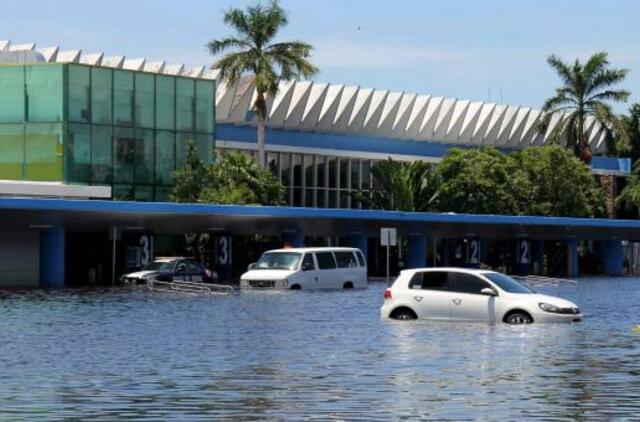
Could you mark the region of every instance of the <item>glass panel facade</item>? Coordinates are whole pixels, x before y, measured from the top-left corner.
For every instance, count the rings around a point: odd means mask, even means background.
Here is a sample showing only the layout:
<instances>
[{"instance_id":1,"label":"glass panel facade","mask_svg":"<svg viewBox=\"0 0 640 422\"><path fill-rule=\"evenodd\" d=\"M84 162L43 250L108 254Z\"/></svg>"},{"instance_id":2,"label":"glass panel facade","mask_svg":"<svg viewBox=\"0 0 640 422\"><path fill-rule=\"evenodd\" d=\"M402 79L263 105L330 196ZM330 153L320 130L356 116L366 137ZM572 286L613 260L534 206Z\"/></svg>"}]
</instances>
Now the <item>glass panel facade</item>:
<instances>
[{"instance_id":1,"label":"glass panel facade","mask_svg":"<svg viewBox=\"0 0 640 422\"><path fill-rule=\"evenodd\" d=\"M151 74L136 73L135 78L135 118L136 126L146 128L154 128L155 110L155 89L154 76Z\"/></svg>"},{"instance_id":2,"label":"glass panel facade","mask_svg":"<svg viewBox=\"0 0 640 422\"><path fill-rule=\"evenodd\" d=\"M79 64L36 64L22 66L0 65L0 150L0 179L47 181L64 181L75 183L112 185L117 198L146 201L167 199L172 181L171 175L186 156L186 147L189 140L195 140L201 158L206 162L212 162L214 154L214 110L215 92L214 81L90 66Z\"/></svg>"},{"instance_id":3,"label":"glass panel facade","mask_svg":"<svg viewBox=\"0 0 640 422\"><path fill-rule=\"evenodd\" d=\"M75 124L70 124L68 134L66 141L66 170L68 180L72 182L87 183L91 182L91 134L89 125Z\"/></svg>"},{"instance_id":4,"label":"glass panel facade","mask_svg":"<svg viewBox=\"0 0 640 422\"><path fill-rule=\"evenodd\" d=\"M121 126L131 126L133 123L133 105L134 83L133 72L119 70L115 70L113 75L114 109L115 124Z\"/></svg>"},{"instance_id":5,"label":"glass panel facade","mask_svg":"<svg viewBox=\"0 0 640 422\"><path fill-rule=\"evenodd\" d=\"M194 131L194 126L195 85L193 80L184 78L177 78L176 83L176 129L180 131Z\"/></svg>"},{"instance_id":6,"label":"glass panel facade","mask_svg":"<svg viewBox=\"0 0 640 422\"><path fill-rule=\"evenodd\" d=\"M85 66L73 65L69 65L68 70L68 112L69 120L73 122L91 123L90 108L90 68Z\"/></svg>"},{"instance_id":7,"label":"glass panel facade","mask_svg":"<svg viewBox=\"0 0 640 422\"><path fill-rule=\"evenodd\" d=\"M27 120L31 122L63 122L63 79L64 67L60 65L55 66L43 65L25 66L27 105Z\"/></svg>"},{"instance_id":8,"label":"glass panel facade","mask_svg":"<svg viewBox=\"0 0 640 422\"><path fill-rule=\"evenodd\" d=\"M25 135L25 171L24 178L28 180L37 181L58 181L63 179L63 137L61 124L41 123L27 123Z\"/></svg>"},{"instance_id":9,"label":"glass panel facade","mask_svg":"<svg viewBox=\"0 0 640 422\"><path fill-rule=\"evenodd\" d=\"M25 129L23 124L0 124L0 179L9 180L18 180L22 179L23 175L24 149Z\"/></svg>"},{"instance_id":10,"label":"glass panel facade","mask_svg":"<svg viewBox=\"0 0 640 422\"><path fill-rule=\"evenodd\" d=\"M22 123L25 119L25 92L24 88L25 82L25 68L22 66L8 66L6 67L0 67L0 99L0 123Z\"/></svg>"},{"instance_id":11,"label":"glass panel facade","mask_svg":"<svg viewBox=\"0 0 640 422\"><path fill-rule=\"evenodd\" d=\"M110 69L98 68L91 68L91 82L92 122L96 124L101 124L112 125L112 72Z\"/></svg>"}]
</instances>

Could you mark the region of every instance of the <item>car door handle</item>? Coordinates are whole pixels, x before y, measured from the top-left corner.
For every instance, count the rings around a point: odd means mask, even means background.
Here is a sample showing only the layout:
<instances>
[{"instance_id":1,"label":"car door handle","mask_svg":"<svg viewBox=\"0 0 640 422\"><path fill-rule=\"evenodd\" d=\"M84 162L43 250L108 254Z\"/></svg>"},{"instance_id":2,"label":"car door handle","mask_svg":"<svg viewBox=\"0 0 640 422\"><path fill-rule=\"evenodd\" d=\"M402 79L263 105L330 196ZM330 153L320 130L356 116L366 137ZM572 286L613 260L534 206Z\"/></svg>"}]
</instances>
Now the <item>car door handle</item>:
<instances>
[{"instance_id":1,"label":"car door handle","mask_svg":"<svg viewBox=\"0 0 640 422\"><path fill-rule=\"evenodd\" d=\"M421 302L423 298L424 297L419 296L415 296L414 299L419 302Z\"/></svg>"},{"instance_id":2,"label":"car door handle","mask_svg":"<svg viewBox=\"0 0 640 422\"><path fill-rule=\"evenodd\" d=\"M452 302L457 306L461 304L462 300L458 298L454 298L456 299L452 299Z\"/></svg>"}]
</instances>

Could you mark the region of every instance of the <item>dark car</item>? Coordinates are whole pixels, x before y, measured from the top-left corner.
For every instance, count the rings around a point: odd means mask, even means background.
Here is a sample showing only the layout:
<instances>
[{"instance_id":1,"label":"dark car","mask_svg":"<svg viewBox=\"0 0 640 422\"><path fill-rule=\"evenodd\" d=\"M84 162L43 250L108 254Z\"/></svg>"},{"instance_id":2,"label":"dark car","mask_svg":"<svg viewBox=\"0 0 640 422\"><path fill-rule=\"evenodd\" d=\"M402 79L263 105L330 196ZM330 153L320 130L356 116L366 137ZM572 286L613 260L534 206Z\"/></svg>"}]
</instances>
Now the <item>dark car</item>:
<instances>
[{"instance_id":1,"label":"dark car","mask_svg":"<svg viewBox=\"0 0 640 422\"><path fill-rule=\"evenodd\" d=\"M122 283L135 284L143 284L150 280L172 282L199 282L212 283L217 281L217 274L213 271L207 269L199 262L193 258L177 257L166 257L164 258L158 258L139 271L127 274L121 277Z\"/></svg>"}]
</instances>

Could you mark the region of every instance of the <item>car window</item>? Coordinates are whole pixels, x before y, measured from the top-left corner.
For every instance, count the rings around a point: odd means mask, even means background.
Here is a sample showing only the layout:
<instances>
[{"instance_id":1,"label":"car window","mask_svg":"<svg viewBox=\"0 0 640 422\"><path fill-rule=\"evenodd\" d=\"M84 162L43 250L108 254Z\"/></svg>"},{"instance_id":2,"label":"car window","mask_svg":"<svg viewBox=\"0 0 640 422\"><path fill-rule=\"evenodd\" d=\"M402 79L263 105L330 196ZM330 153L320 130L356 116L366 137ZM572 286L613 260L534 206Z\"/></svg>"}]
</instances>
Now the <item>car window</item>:
<instances>
[{"instance_id":1,"label":"car window","mask_svg":"<svg viewBox=\"0 0 640 422\"><path fill-rule=\"evenodd\" d=\"M315 254L318 262L318 266L320 270L335 269L336 267L336 263L332 252L320 252Z\"/></svg>"},{"instance_id":2,"label":"car window","mask_svg":"<svg viewBox=\"0 0 640 422\"><path fill-rule=\"evenodd\" d=\"M188 268L187 265L187 263L183 261L181 261L176 265L175 272L186 272Z\"/></svg>"},{"instance_id":3,"label":"car window","mask_svg":"<svg viewBox=\"0 0 640 422\"><path fill-rule=\"evenodd\" d=\"M412 278L410 282L410 288L415 289L440 290L449 290L449 280L447 272L437 271L428 271L426 272L417 272Z\"/></svg>"},{"instance_id":4,"label":"car window","mask_svg":"<svg viewBox=\"0 0 640 422\"><path fill-rule=\"evenodd\" d=\"M366 265L366 263L363 254L359 251L357 251L356 254L359 264L361 267L365 267Z\"/></svg>"},{"instance_id":5,"label":"car window","mask_svg":"<svg viewBox=\"0 0 640 422\"><path fill-rule=\"evenodd\" d=\"M486 282L482 280L478 277L472 274L462 273L452 273L451 276L453 276L453 282L452 291L463 293L481 294L480 293L482 289L491 287Z\"/></svg>"},{"instance_id":6,"label":"car window","mask_svg":"<svg viewBox=\"0 0 640 422\"><path fill-rule=\"evenodd\" d=\"M303 268L307 268L309 270L315 270L315 263L313 258L313 254L309 253L306 253L304 257L302 265Z\"/></svg>"},{"instance_id":7,"label":"car window","mask_svg":"<svg viewBox=\"0 0 640 422\"><path fill-rule=\"evenodd\" d=\"M353 252L349 251L348 252L344 251L345 252L334 252L337 263L338 268L353 268L358 266L356 259Z\"/></svg>"},{"instance_id":8,"label":"car window","mask_svg":"<svg viewBox=\"0 0 640 422\"><path fill-rule=\"evenodd\" d=\"M203 272L202 267L199 262L193 261L188 261L187 264L187 271L193 273L198 273Z\"/></svg>"}]
</instances>

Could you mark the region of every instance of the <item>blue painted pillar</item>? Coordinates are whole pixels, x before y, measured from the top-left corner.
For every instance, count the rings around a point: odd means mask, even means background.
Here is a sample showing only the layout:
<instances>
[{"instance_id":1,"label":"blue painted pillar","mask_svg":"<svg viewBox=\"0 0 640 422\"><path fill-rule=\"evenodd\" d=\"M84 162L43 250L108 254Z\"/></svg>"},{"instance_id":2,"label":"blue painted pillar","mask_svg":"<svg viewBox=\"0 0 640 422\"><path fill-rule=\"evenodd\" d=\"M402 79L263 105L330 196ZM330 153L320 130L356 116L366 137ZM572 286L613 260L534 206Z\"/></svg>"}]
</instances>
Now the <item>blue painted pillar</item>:
<instances>
[{"instance_id":1,"label":"blue painted pillar","mask_svg":"<svg viewBox=\"0 0 640 422\"><path fill-rule=\"evenodd\" d=\"M300 231L291 231L289 232L283 232L282 235L283 246L296 247L304 247L304 234Z\"/></svg>"},{"instance_id":2,"label":"blue painted pillar","mask_svg":"<svg viewBox=\"0 0 640 422\"><path fill-rule=\"evenodd\" d=\"M65 287L65 232L64 228L53 228L40 231L40 286L47 288L61 288Z\"/></svg>"},{"instance_id":3,"label":"blue painted pillar","mask_svg":"<svg viewBox=\"0 0 640 422\"><path fill-rule=\"evenodd\" d=\"M567 277L575 277L579 276L578 246L578 239L566 239L561 242L566 245L567 251Z\"/></svg>"},{"instance_id":4,"label":"blue painted pillar","mask_svg":"<svg viewBox=\"0 0 640 422\"><path fill-rule=\"evenodd\" d=\"M622 241L618 240L614 240L610 241L600 241L596 243L598 252L602 261L604 274L610 276L622 276L624 273L624 251Z\"/></svg>"},{"instance_id":5,"label":"blue painted pillar","mask_svg":"<svg viewBox=\"0 0 640 422\"><path fill-rule=\"evenodd\" d=\"M357 248L361 250L365 258L368 257L368 237L364 234L353 234L346 237L346 242L349 247Z\"/></svg>"},{"instance_id":6,"label":"blue painted pillar","mask_svg":"<svg viewBox=\"0 0 640 422\"><path fill-rule=\"evenodd\" d=\"M423 268L427 266L427 238L423 236L410 236L408 239L407 264L407 268Z\"/></svg>"}]
</instances>

